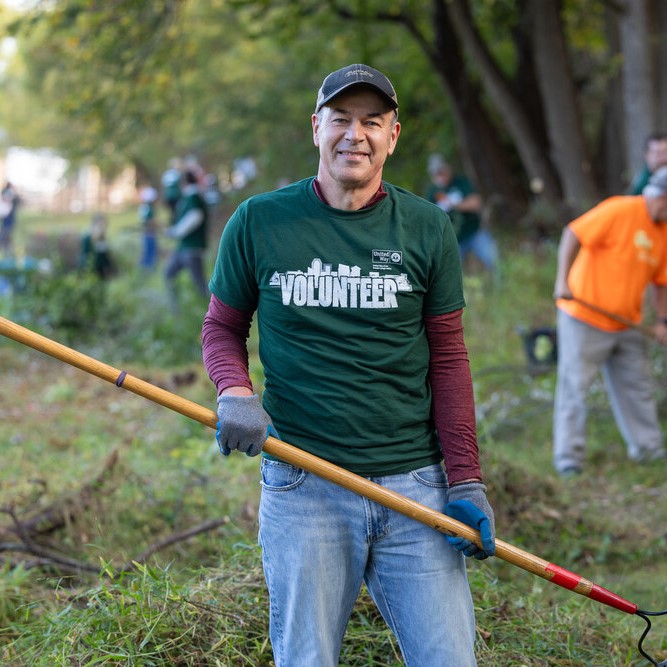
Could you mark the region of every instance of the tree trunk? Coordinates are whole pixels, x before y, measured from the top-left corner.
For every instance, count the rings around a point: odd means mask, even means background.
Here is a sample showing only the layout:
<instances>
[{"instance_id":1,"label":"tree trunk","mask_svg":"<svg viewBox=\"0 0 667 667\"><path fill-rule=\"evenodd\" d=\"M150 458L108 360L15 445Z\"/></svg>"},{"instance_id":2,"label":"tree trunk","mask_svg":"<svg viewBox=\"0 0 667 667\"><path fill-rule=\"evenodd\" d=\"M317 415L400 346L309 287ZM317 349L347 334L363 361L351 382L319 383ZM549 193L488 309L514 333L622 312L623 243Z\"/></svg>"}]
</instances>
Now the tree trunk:
<instances>
[{"instance_id":1,"label":"tree trunk","mask_svg":"<svg viewBox=\"0 0 667 667\"><path fill-rule=\"evenodd\" d=\"M445 7L447 0L431 0L433 35L423 32L411 11L400 12L388 11L383 3L371 13L367 12L368 7L362 3L358 4L364 12L364 22L372 19L402 25L416 42L435 70L449 99L453 116L457 129L457 136L464 169L472 179L487 204L492 202L510 224L514 225L518 216L524 212L528 202L528 189L525 185L521 170L516 168L516 156L503 140L503 134L492 120L482 101L482 92L476 81L466 73L462 46ZM359 9L353 10L330 0L330 7L340 18L360 20L362 13ZM497 221L502 225L503 221L498 217Z\"/></svg>"},{"instance_id":2,"label":"tree trunk","mask_svg":"<svg viewBox=\"0 0 667 667\"><path fill-rule=\"evenodd\" d=\"M651 24L655 27L651 36L651 43L653 50L653 58L655 79L657 90L657 105L656 112L657 124L652 130L667 133L667 7L667 3L662 0L654 0L651 15L652 19Z\"/></svg>"},{"instance_id":3,"label":"tree trunk","mask_svg":"<svg viewBox=\"0 0 667 667\"><path fill-rule=\"evenodd\" d=\"M652 31L649 27L648 0L626 0L621 3L622 10L619 14L619 31L623 59L622 72L625 119L625 137L628 160L628 168L632 174L642 168L645 139L647 135L655 130L657 119L655 115L657 111L656 94L653 84L654 80L648 37Z\"/></svg>"},{"instance_id":4,"label":"tree trunk","mask_svg":"<svg viewBox=\"0 0 667 667\"><path fill-rule=\"evenodd\" d=\"M561 19L561 0L543 0L529 5L533 28L533 49L549 138L550 156L560 176L566 206L576 213L584 211L600 198L594 182L590 159L584 138L580 115L566 48Z\"/></svg>"},{"instance_id":5,"label":"tree trunk","mask_svg":"<svg viewBox=\"0 0 667 667\"><path fill-rule=\"evenodd\" d=\"M625 122L623 107L623 94L621 77L617 75L610 75L607 84L607 93L606 104L602 119L603 123L598 141L594 162L597 180L601 185L604 195L621 194L627 191L632 175L626 167L627 163L624 141L618 139L624 135ZM605 11L605 36L608 47L607 56L608 63L619 59L620 45L618 31L618 22L608 6Z\"/></svg>"},{"instance_id":6,"label":"tree trunk","mask_svg":"<svg viewBox=\"0 0 667 667\"><path fill-rule=\"evenodd\" d=\"M434 0L434 22L435 32L434 47L429 56L449 95L457 126L466 169L472 174L481 194L488 202L492 197L502 200L504 206L509 206L508 212L514 223L516 212L526 207L527 193L518 180L512 167L512 158L500 139L500 133L492 122L483 106L479 86L466 73L461 44L441 0Z\"/></svg>"},{"instance_id":7,"label":"tree trunk","mask_svg":"<svg viewBox=\"0 0 667 667\"><path fill-rule=\"evenodd\" d=\"M526 114L519 98L498 68L480 36L474 28L466 0L450 0L446 5L446 10L465 49L474 61L486 90L501 116L516 147L534 192L554 206L559 206L561 194L557 175L548 157L544 153L538 137L535 135L532 124Z\"/></svg>"}]
</instances>

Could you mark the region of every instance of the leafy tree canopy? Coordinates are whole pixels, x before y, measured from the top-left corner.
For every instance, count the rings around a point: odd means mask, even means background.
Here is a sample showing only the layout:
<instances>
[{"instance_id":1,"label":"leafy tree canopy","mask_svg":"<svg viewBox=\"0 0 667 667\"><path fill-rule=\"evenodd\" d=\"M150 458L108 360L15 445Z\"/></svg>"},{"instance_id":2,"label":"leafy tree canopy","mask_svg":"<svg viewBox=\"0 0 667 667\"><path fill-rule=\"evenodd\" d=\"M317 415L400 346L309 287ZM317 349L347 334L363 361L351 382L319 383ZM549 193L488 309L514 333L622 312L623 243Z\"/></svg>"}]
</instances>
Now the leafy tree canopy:
<instances>
[{"instance_id":1,"label":"leafy tree canopy","mask_svg":"<svg viewBox=\"0 0 667 667\"><path fill-rule=\"evenodd\" d=\"M399 93L403 130L399 150L388 165L387 178L419 191L425 186L427 153L442 151L468 171L485 195L496 194L505 202L541 197L553 205L562 198L569 206L585 206L606 190L618 191L627 175L629 148L634 170L639 152L636 136L649 133L667 96L653 75L640 69L654 60L667 24L667 12L654 0L639 0L621 12L621 4L597 0L364 0L157 0L145 4L127 0L43 0L7 24L20 46L21 60L1 83L17 103L0 111L0 121L13 141L26 145L51 145L71 159L93 160L108 172L130 159L154 179L169 157L194 153L209 169L222 170L237 157L251 155L260 163L261 187L271 187L278 178L298 178L313 172L316 161L309 120L316 89L327 72L351 62L366 62L390 73ZM633 59L637 75L632 75L619 35L627 41L653 16L651 40L642 38L646 53ZM644 105L632 104L644 96L648 99Z\"/></svg>"}]
</instances>

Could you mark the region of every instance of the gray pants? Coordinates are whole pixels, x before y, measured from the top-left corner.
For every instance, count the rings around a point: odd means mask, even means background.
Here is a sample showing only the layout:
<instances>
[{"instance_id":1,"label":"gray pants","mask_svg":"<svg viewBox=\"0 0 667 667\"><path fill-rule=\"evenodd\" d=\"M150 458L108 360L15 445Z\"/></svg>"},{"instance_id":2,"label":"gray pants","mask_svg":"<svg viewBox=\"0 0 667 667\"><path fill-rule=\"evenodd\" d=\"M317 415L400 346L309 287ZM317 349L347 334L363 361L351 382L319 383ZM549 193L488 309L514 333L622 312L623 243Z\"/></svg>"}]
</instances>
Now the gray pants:
<instances>
[{"instance_id":1,"label":"gray pants","mask_svg":"<svg viewBox=\"0 0 667 667\"><path fill-rule=\"evenodd\" d=\"M648 461L665 456L662 433L658 418L654 384L647 353L647 338L634 328L615 332L606 332L588 325L558 310L558 376L555 399L553 432L554 440L554 466L560 472L570 468L581 469L585 458L586 399L588 391L597 374L601 371L615 420L627 447L628 457L636 461Z\"/></svg>"},{"instance_id":2,"label":"gray pants","mask_svg":"<svg viewBox=\"0 0 667 667\"><path fill-rule=\"evenodd\" d=\"M204 274L203 262L204 258L205 250L197 248L191 248L187 249L175 249L168 258L165 269L165 275L172 299L176 298L174 287L174 280L179 273L184 270L188 270L191 276L193 283L199 294L205 297L209 295L208 287Z\"/></svg>"}]
</instances>

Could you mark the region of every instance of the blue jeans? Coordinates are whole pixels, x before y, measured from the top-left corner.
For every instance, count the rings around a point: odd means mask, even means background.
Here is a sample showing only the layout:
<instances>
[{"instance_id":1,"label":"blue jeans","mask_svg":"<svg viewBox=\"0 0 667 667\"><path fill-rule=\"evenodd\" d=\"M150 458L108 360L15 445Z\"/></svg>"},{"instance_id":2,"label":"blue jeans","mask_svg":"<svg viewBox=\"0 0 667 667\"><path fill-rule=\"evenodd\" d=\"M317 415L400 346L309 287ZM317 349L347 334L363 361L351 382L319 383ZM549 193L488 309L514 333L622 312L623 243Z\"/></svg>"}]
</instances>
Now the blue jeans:
<instances>
[{"instance_id":1,"label":"blue jeans","mask_svg":"<svg viewBox=\"0 0 667 667\"><path fill-rule=\"evenodd\" d=\"M270 600L270 634L276 667L336 667L345 630L363 581L398 641L406 667L474 667L475 620L464 557L446 542L444 536L431 528L289 464L263 458L261 466L262 484L259 539ZM448 490L442 465L433 465L407 473L370 479L441 512L445 505Z\"/></svg>"},{"instance_id":2,"label":"blue jeans","mask_svg":"<svg viewBox=\"0 0 667 667\"><path fill-rule=\"evenodd\" d=\"M149 270L155 268L158 260L158 246L156 234L147 234L149 233L143 235L143 241L142 254L140 260L140 268Z\"/></svg>"},{"instance_id":3,"label":"blue jeans","mask_svg":"<svg viewBox=\"0 0 667 667\"><path fill-rule=\"evenodd\" d=\"M494 272L496 269L498 258L498 252L495 240L487 229L480 229L476 233L459 243L459 251L462 262L466 259L467 255L472 253L489 271Z\"/></svg>"}]
</instances>

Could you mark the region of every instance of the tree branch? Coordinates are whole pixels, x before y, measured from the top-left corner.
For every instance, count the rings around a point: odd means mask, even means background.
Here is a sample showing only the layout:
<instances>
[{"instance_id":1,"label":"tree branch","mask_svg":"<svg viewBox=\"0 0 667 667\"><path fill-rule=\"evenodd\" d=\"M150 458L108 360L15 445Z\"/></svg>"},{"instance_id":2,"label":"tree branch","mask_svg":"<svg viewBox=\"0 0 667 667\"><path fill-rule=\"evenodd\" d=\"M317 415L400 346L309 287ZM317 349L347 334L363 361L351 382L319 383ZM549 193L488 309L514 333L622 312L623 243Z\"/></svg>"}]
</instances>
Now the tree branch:
<instances>
[{"instance_id":1,"label":"tree branch","mask_svg":"<svg viewBox=\"0 0 667 667\"><path fill-rule=\"evenodd\" d=\"M371 19L387 23L391 23L403 26L413 37L419 46L429 59L435 58L435 53L425 35L419 28L416 23L410 15L403 12L388 12L380 10L372 12L372 16L365 12L362 16L361 11L354 11L348 7L342 5L334 0L330 0L329 4L332 11L341 18L347 20L366 20Z\"/></svg>"},{"instance_id":2,"label":"tree branch","mask_svg":"<svg viewBox=\"0 0 667 667\"><path fill-rule=\"evenodd\" d=\"M0 553L4 552L30 555L36 557L32 560L20 559L19 561L24 568L58 568L66 572L83 573L99 573L101 567L57 553L58 547L48 547L39 543L35 538L50 534L69 523L88 508L91 500L101 488L105 479L117 463L118 454L115 450L106 461L102 470L93 481L83 486L75 497L76 501L63 501L26 520L21 520L13 506L0 508L0 512L7 514L11 520L11 525L0 529ZM120 573L130 571L147 561L154 554L177 543L181 542L229 523L229 517L207 520L200 525L167 536L151 544L141 553L118 567L111 565L108 571ZM14 560L9 560L10 566L15 568ZM18 537L20 541L15 541L12 537Z\"/></svg>"},{"instance_id":3,"label":"tree branch","mask_svg":"<svg viewBox=\"0 0 667 667\"><path fill-rule=\"evenodd\" d=\"M87 509L91 499L104 485L118 461L118 451L114 449L107 459L101 471L94 480L84 485L75 496L60 502L49 507L28 519L19 520L12 507L0 508L0 513L8 514L12 519L13 527L0 528L0 538L5 533L9 533L19 536L25 542L26 535L30 539L37 535L44 535L52 533L73 520L77 514Z\"/></svg>"},{"instance_id":4,"label":"tree branch","mask_svg":"<svg viewBox=\"0 0 667 667\"><path fill-rule=\"evenodd\" d=\"M213 519L205 522L193 528L166 537L150 545L146 550L136 557L127 562L119 568L119 572L128 571L136 568L136 564L142 564L151 556L159 551L179 542L185 541L199 534L213 530L223 525L226 525L230 521L228 517L224 517L219 519Z\"/></svg>"}]
</instances>

